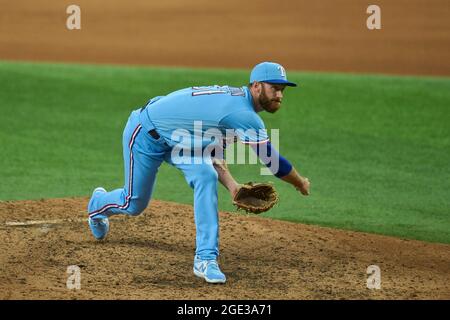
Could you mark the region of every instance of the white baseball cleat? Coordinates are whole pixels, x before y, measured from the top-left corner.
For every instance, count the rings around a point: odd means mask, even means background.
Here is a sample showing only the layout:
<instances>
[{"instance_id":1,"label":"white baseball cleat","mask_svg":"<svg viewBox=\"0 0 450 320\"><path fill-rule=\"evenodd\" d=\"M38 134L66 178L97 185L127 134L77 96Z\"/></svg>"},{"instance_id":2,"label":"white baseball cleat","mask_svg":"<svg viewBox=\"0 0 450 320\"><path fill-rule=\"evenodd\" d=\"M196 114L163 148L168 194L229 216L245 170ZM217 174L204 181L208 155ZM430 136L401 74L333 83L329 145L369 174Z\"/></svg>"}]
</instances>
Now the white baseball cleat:
<instances>
[{"instance_id":1,"label":"white baseball cleat","mask_svg":"<svg viewBox=\"0 0 450 320\"><path fill-rule=\"evenodd\" d=\"M206 260L201 259L196 256L194 259L194 264L193 271L195 275L201 278L205 279L206 282L211 283L226 283L226 276L222 272L219 267L216 259Z\"/></svg>"},{"instance_id":2,"label":"white baseball cleat","mask_svg":"<svg viewBox=\"0 0 450 320\"><path fill-rule=\"evenodd\" d=\"M91 231L94 237L98 240L102 240L107 236L109 229L109 222L108 217L104 216L106 215L99 214L91 218L90 216L88 219L88 223ZM91 199L88 208L90 208L90 204L96 193L104 193L108 192L104 189L105 188L99 187L93 191Z\"/></svg>"}]
</instances>

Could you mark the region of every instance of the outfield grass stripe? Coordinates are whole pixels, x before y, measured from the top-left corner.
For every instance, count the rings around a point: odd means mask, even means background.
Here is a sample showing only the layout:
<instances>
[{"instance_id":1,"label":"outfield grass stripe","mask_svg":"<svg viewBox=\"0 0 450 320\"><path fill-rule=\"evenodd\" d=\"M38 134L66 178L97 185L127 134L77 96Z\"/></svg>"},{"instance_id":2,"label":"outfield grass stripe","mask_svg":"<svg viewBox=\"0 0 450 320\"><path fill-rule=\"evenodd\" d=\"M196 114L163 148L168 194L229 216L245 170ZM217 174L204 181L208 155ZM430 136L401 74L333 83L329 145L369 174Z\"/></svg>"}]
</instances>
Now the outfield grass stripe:
<instances>
[{"instance_id":1,"label":"outfield grass stripe","mask_svg":"<svg viewBox=\"0 0 450 320\"><path fill-rule=\"evenodd\" d=\"M310 198L301 197L295 189L273 177L259 176L260 165L229 165L238 181L273 181L280 194L280 204L264 216L273 218L424 240L450 243L450 109L450 78L288 72L291 80L300 84L300 88L286 89L282 109L276 115L261 114L268 128L280 129L280 150L313 184ZM1 147L0 168L0 200L11 200L87 196L99 185L109 190L123 186L122 130L130 113L151 98L183 87L216 84L242 85L248 82L248 71L236 70L190 69L36 63L0 62L0 143ZM193 196L181 173L165 163L158 176L154 198L192 204ZM219 206L221 210L234 210L227 192L219 186Z\"/></svg>"}]
</instances>

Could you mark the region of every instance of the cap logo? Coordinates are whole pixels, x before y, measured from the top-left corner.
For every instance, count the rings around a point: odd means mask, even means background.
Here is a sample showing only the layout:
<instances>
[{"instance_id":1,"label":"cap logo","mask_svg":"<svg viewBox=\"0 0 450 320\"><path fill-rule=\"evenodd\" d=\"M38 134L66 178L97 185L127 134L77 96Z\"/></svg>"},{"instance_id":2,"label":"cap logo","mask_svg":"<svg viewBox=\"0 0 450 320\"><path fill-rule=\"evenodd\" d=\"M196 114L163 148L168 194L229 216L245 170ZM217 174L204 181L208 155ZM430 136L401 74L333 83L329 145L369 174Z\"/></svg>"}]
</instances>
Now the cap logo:
<instances>
[{"instance_id":1,"label":"cap logo","mask_svg":"<svg viewBox=\"0 0 450 320\"><path fill-rule=\"evenodd\" d=\"M286 78L286 73L284 67L280 66L278 66L278 70L280 71L281 75L282 78Z\"/></svg>"}]
</instances>

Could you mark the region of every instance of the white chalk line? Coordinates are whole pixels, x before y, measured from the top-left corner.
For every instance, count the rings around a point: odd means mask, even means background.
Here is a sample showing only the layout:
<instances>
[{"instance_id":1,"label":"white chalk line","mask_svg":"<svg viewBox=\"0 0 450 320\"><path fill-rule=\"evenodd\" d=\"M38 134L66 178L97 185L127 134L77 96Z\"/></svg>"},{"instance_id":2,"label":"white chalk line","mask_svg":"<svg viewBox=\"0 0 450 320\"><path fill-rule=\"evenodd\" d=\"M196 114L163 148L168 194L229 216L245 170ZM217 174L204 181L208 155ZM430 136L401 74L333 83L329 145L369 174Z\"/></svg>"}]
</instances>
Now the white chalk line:
<instances>
[{"instance_id":1,"label":"white chalk line","mask_svg":"<svg viewBox=\"0 0 450 320\"><path fill-rule=\"evenodd\" d=\"M64 219L44 220L32 220L21 222L13 221L5 222L5 226L12 226L10 227L19 226L25 226L42 225L63 224L69 222L83 222L87 221L87 217L82 219Z\"/></svg>"}]
</instances>

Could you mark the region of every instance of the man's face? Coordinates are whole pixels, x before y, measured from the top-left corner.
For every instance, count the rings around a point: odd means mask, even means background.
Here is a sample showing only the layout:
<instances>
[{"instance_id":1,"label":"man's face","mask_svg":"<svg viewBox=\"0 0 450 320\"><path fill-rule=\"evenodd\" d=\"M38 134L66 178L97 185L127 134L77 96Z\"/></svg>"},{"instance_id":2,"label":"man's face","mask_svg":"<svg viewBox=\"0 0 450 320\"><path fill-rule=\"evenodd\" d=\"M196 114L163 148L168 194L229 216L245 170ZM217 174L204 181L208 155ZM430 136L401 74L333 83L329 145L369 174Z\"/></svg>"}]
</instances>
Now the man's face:
<instances>
[{"instance_id":1,"label":"man's face","mask_svg":"<svg viewBox=\"0 0 450 320\"><path fill-rule=\"evenodd\" d=\"M279 109L280 109L283 96L283 92L286 86L279 84L273 84L261 82L261 91L259 96L258 101L261 107L266 111L271 113L275 113Z\"/></svg>"}]
</instances>

